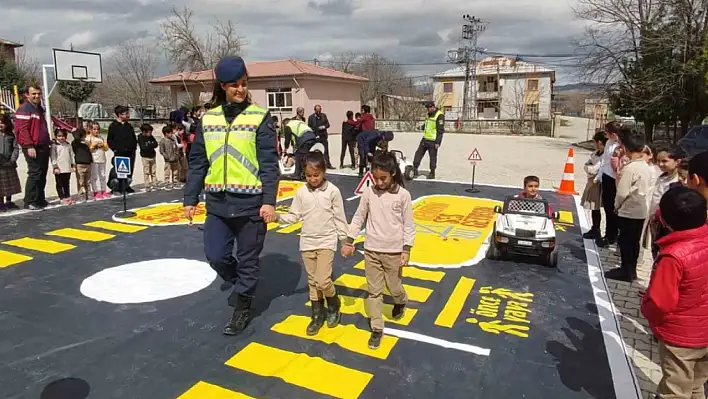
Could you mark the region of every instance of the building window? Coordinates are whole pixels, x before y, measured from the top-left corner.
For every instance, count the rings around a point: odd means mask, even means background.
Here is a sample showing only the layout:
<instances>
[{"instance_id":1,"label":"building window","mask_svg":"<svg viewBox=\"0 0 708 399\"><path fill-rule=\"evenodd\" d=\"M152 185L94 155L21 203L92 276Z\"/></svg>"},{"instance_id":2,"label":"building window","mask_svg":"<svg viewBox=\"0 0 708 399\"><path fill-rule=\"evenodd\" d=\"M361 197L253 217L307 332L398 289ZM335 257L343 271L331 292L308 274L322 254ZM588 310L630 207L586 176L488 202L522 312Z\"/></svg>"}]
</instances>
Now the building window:
<instances>
[{"instance_id":1,"label":"building window","mask_svg":"<svg viewBox=\"0 0 708 399\"><path fill-rule=\"evenodd\" d=\"M539 89L539 83L538 79L529 79L527 82L527 90L530 91L538 91Z\"/></svg>"},{"instance_id":2,"label":"building window","mask_svg":"<svg viewBox=\"0 0 708 399\"><path fill-rule=\"evenodd\" d=\"M526 117L527 119L536 120L539 118L539 105L537 104L528 104L526 107Z\"/></svg>"},{"instance_id":3,"label":"building window","mask_svg":"<svg viewBox=\"0 0 708 399\"><path fill-rule=\"evenodd\" d=\"M269 111L292 112L292 88L281 88L279 89L266 89L268 106Z\"/></svg>"},{"instance_id":4,"label":"building window","mask_svg":"<svg viewBox=\"0 0 708 399\"><path fill-rule=\"evenodd\" d=\"M445 83L443 83L443 92L446 93L452 93L453 91L453 83L449 82Z\"/></svg>"}]
</instances>

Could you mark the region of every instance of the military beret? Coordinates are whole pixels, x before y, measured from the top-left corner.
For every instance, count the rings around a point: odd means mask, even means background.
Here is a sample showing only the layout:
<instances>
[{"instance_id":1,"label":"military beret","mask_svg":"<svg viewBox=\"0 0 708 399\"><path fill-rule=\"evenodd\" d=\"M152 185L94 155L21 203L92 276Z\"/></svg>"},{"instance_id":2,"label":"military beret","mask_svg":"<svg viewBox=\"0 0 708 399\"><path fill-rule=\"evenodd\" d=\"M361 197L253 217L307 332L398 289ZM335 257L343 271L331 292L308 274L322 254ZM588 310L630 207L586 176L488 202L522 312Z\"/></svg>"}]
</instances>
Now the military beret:
<instances>
[{"instance_id":1,"label":"military beret","mask_svg":"<svg viewBox=\"0 0 708 399\"><path fill-rule=\"evenodd\" d=\"M430 107L434 107L435 105L436 104L432 101L426 101L425 100L424 105L426 108Z\"/></svg>"},{"instance_id":2,"label":"military beret","mask_svg":"<svg viewBox=\"0 0 708 399\"><path fill-rule=\"evenodd\" d=\"M247 73L244 60L238 56L226 56L218 62L214 70L216 80L221 83L229 83L237 81Z\"/></svg>"}]
</instances>

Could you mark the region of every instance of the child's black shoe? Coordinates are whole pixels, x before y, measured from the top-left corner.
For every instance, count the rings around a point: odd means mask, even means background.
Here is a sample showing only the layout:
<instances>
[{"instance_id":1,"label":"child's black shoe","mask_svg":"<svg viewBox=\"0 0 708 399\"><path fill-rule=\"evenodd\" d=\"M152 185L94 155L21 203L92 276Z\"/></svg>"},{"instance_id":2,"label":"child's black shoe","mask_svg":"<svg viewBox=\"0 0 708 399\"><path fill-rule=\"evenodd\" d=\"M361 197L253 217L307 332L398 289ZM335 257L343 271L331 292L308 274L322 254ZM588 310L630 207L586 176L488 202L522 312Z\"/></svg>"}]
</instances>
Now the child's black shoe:
<instances>
[{"instance_id":1,"label":"child's black shoe","mask_svg":"<svg viewBox=\"0 0 708 399\"><path fill-rule=\"evenodd\" d=\"M312 336L317 334L324 324L325 320L325 314L324 299L320 300L311 302L312 310L312 319L308 326L306 331L307 335Z\"/></svg>"},{"instance_id":2,"label":"child's black shoe","mask_svg":"<svg viewBox=\"0 0 708 399\"><path fill-rule=\"evenodd\" d=\"M370 338L368 342L368 347L371 349L375 349L379 348L383 334L383 331L379 330L373 330L371 334Z\"/></svg>"},{"instance_id":3,"label":"child's black shoe","mask_svg":"<svg viewBox=\"0 0 708 399\"><path fill-rule=\"evenodd\" d=\"M392 318L395 320L399 320L403 317L405 310L405 304L394 304L392 311Z\"/></svg>"},{"instance_id":4,"label":"child's black shoe","mask_svg":"<svg viewBox=\"0 0 708 399\"><path fill-rule=\"evenodd\" d=\"M327 298L327 316L326 320L328 328L334 328L339 324L341 317L340 309L341 305L340 299L336 293L333 297Z\"/></svg>"}]
</instances>

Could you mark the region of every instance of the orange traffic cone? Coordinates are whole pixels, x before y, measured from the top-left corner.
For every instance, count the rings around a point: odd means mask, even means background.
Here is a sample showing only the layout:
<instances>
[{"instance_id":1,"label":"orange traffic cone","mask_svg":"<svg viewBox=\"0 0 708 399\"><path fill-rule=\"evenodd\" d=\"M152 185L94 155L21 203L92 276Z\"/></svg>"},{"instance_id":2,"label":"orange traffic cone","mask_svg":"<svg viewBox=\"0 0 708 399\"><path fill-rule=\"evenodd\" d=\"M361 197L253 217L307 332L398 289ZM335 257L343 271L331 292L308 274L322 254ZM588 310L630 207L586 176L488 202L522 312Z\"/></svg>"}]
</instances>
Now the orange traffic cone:
<instances>
[{"instance_id":1,"label":"orange traffic cone","mask_svg":"<svg viewBox=\"0 0 708 399\"><path fill-rule=\"evenodd\" d=\"M564 167L563 176L559 188L555 191L560 194L576 195L579 193L575 191L574 182L574 148L570 146L568 153L567 159Z\"/></svg>"}]
</instances>

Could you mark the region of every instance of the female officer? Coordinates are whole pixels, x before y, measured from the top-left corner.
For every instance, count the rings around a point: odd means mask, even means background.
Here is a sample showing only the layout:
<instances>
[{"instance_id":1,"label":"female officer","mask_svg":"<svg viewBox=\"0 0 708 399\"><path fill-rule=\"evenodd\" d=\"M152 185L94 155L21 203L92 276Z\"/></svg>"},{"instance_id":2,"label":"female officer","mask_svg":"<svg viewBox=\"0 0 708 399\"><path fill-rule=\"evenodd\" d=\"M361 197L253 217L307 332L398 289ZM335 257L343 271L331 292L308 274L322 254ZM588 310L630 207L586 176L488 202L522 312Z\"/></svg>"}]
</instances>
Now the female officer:
<instances>
[{"instance_id":1,"label":"female officer","mask_svg":"<svg viewBox=\"0 0 708 399\"><path fill-rule=\"evenodd\" d=\"M266 232L266 223L276 221L275 207L278 187L278 159L276 145L276 133L270 114L264 109L252 103L247 88L248 75L244 61L240 57L228 56L219 61L214 71L216 80L212 102L215 106L205 113L196 131L195 138L190 154L187 184L184 190L184 214L191 222L202 188L206 191L206 219L204 227L204 239L205 255L211 266L224 281L222 289L233 288L227 303L235 310L222 332L227 335L236 335L242 332L249 322L251 304L260 274L259 256L263 248ZM237 248L236 257L232 256L235 240Z\"/></svg>"}]
</instances>

